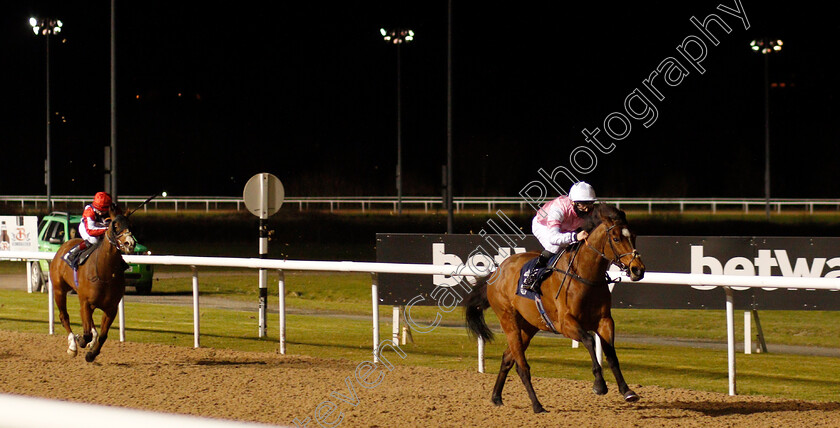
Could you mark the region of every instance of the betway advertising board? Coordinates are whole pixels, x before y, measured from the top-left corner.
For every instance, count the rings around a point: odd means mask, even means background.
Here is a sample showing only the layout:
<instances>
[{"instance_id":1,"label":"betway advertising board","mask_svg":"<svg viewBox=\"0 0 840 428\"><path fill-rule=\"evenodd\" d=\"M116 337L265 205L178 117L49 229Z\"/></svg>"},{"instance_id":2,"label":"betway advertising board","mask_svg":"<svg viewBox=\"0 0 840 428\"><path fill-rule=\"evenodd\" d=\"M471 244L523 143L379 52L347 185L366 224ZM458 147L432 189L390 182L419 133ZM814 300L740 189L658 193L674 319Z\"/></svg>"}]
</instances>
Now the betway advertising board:
<instances>
[{"instance_id":1,"label":"betway advertising board","mask_svg":"<svg viewBox=\"0 0 840 428\"><path fill-rule=\"evenodd\" d=\"M709 237L639 236L636 245L649 272L698 273L754 276L813 277L840 277L840 238L770 237ZM541 246L532 235L490 235L377 234L377 262L463 265L462 271L490 269L512 254L530 251L542 251ZM614 308L687 309L723 309L725 305L724 291L719 287L642 284L627 281L615 284L612 291ZM450 300L464 297L460 287L456 287L460 277L389 274L379 274L379 294L383 304L400 305L438 305L435 296L447 295ZM840 292L823 290L803 290L735 287L735 304L738 309L821 310L840 310ZM439 292L446 289L454 291L447 293Z\"/></svg>"}]
</instances>

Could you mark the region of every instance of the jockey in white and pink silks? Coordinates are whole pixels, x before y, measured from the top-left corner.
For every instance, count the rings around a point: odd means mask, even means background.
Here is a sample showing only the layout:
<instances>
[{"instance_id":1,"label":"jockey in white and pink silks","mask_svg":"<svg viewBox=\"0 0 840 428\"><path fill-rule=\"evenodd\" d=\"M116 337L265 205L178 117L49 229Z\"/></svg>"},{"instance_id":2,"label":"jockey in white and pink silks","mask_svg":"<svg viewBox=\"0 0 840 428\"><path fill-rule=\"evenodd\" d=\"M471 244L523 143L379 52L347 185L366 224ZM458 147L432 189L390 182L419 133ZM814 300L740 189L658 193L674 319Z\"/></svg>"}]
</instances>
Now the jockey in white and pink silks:
<instances>
[{"instance_id":1,"label":"jockey in white and pink silks","mask_svg":"<svg viewBox=\"0 0 840 428\"><path fill-rule=\"evenodd\" d=\"M533 269L527 273L522 287L532 290L537 278L535 274L538 269L546 266L547 261L559 251L578 241L584 240L589 234L585 231L576 231L584 224L586 216L590 213L596 200L596 196L593 187L585 182L578 182L571 187L568 196L561 196L545 204L539 209L532 222L532 232L545 249L540 255L538 260Z\"/></svg>"}]
</instances>

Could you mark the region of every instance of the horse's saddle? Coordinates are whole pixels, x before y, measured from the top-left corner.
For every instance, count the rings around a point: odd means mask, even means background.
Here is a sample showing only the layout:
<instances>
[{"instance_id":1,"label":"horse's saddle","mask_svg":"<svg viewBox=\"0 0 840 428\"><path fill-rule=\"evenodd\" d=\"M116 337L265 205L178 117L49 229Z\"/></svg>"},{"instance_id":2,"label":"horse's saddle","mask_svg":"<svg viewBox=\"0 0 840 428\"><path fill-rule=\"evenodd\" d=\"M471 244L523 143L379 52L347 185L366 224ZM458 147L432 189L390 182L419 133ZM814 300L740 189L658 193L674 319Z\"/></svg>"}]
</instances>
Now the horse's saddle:
<instances>
[{"instance_id":1,"label":"horse's saddle","mask_svg":"<svg viewBox=\"0 0 840 428\"><path fill-rule=\"evenodd\" d=\"M92 253L99 245L99 243L93 245L88 245L84 250L78 251L72 252L74 251L69 252L68 256L65 261L71 268L76 269L83 264Z\"/></svg>"},{"instance_id":2,"label":"horse's saddle","mask_svg":"<svg viewBox=\"0 0 840 428\"><path fill-rule=\"evenodd\" d=\"M523 288L524 280L527 274L533 270L538 258L537 256L524 264L521 269L517 287L517 293L520 297L524 297L534 301L539 294L540 293ZM553 256L547 263L545 267L539 268L531 274L536 275L536 279L533 288L535 290L539 290L542 282L550 276L557 261L563 253L563 250Z\"/></svg>"}]
</instances>

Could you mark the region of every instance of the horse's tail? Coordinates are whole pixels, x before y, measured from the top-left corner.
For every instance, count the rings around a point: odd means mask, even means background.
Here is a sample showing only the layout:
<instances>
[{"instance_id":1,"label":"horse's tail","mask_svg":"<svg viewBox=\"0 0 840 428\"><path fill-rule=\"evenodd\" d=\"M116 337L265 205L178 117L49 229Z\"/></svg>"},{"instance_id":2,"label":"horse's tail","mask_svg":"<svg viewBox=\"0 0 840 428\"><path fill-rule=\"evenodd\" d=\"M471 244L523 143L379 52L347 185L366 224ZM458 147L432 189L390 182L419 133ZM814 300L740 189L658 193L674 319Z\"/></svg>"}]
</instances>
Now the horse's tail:
<instances>
[{"instance_id":1,"label":"horse's tail","mask_svg":"<svg viewBox=\"0 0 840 428\"><path fill-rule=\"evenodd\" d=\"M484 312L490 305L487 296L487 281L489 277L481 277L477 282L470 293L466 298L465 305L465 315L468 329L472 336L481 338L488 342L493 340L493 333L486 324L484 316Z\"/></svg>"}]
</instances>

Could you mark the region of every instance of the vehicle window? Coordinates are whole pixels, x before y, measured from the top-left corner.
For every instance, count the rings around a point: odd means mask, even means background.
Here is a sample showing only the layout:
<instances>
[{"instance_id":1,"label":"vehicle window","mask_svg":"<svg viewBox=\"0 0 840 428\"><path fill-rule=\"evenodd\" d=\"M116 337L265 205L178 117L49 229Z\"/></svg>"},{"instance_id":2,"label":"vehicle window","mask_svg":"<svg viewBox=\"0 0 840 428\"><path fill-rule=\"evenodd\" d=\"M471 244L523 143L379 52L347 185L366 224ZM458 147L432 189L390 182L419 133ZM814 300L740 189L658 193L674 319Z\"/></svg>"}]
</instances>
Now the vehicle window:
<instances>
[{"instance_id":1,"label":"vehicle window","mask_svg":"<svg viewBox=\"0 0 840 428\"><path fill-rule=\"evenodd\" d=\"M63 242L65 233L64 228L62 222L52 222L47 226L48 228L45 238L47 241L53 238L57 238Z\"/></svg>"},{"instance_id":2,"label":"vehicle window","mask_svg":"<svg viewBox=\"0 0 840 428\"><path fill-rule=\"evenodd\" d=\"M78 237L78 232L79 224L81 224L77 222L75 223L69 223L69 239L74 239Z\"/></svg>"},{"instance_id":3,"label":"vehicle window","mask_svg":"<svg viewBox=\"0 0 840 428\"><path fill-rule=\"evenodd\" d=\"M38 228L39 234L43 229L47 222L45 219L42 219L39 223Z\"/></svg>"}]
</instances>

